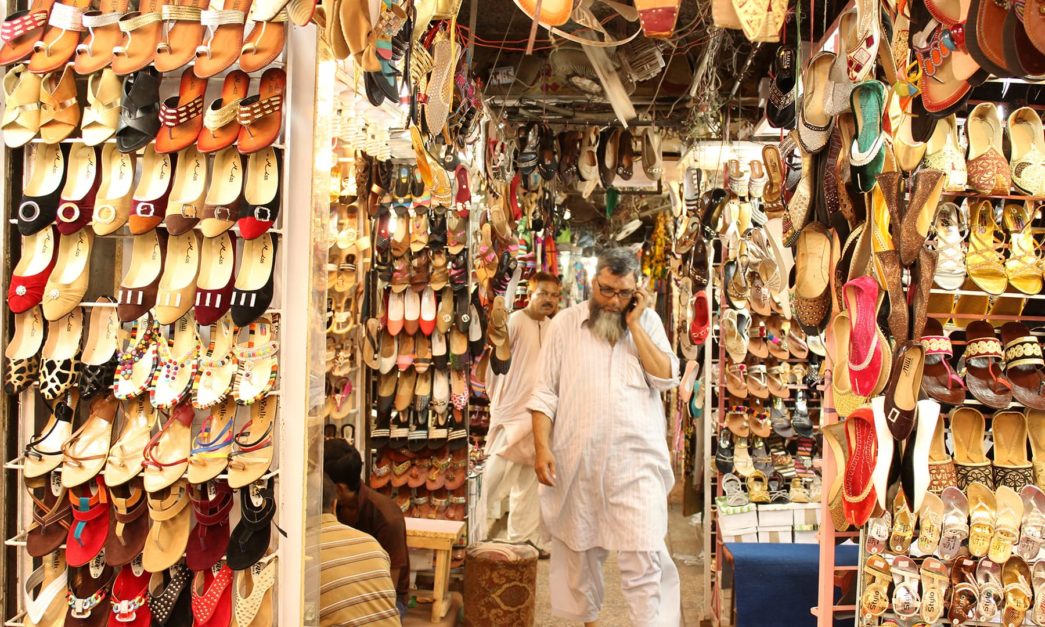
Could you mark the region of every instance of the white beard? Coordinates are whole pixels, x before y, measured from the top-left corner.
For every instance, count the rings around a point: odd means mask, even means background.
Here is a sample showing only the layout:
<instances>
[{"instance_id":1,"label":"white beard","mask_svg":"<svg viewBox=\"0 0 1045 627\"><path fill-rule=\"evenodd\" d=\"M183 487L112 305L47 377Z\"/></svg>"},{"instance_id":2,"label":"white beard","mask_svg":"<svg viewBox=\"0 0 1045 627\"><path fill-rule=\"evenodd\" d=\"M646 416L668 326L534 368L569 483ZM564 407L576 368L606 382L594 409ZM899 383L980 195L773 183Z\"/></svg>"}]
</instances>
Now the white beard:
<instances>
[{"instance_id":1,"label":"white beard","mask_svg":"<svg viewBox=\"0 0 1045 627\"><path fill-rule=\"evenodd\" d=\"M596 336L614 346L622 337L624 330L621 323L623 314L605 310L600 308L592 307L590 311L589 322L589 330Z\"/></svg>"}]
</instances>

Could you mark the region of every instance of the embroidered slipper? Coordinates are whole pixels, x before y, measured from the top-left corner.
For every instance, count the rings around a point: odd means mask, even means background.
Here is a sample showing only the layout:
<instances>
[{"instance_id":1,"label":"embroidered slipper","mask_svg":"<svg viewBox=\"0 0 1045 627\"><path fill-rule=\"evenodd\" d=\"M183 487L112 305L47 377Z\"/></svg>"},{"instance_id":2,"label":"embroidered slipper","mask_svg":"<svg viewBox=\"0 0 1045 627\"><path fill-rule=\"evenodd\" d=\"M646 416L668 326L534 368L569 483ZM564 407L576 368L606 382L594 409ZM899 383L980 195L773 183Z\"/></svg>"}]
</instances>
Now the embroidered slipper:
<instances>
[{"instance_id":1,"label":"embroidered slipper","mask_svg":"<svg viewBox=\"0 0 1045 627\"><path fill-rule=\"evenodd\" d=\"M805 88L798 105L798 138L805 152L816 153L826 148L833 128L834 118L828 115L825 108L830 94L831 84L828 78L829 71L835 60L835 54L830 52L821 52L812 59L803 73L803 84Z\"/></svg>"},{"instance_id":2,"label":"embroidered slipper","mask_svg":"<svg viewBox=\"0 0 1045 627\"><path fill-rule=\"evenodd\" d=\"M266 233L259 238L245 242L241 257L241 264L236 279L232 296L231 317L236 326L243 328L260 318L272 302L277 240L271 233Z\"/></svg>"},{"instance_id":3,"label":"embroidered slipper","mask_svg":"<svg viewBox=\"0 0 1045 627\"><path fill-rule=\"evenodd\" d=\"M984 450L985 421L983 415L976 409L969 407L960 407L953 410L950 415L954 446L954 459L958 479L957 486L965 490L973 483L979 482L990 488L994 487L992 471Z\"/></svg>"},{"instance_id":4,"label":"embroidered slipper","mask_svg":"<svg viewBox=\"0 0 1045 627\"><path fill-rule=\"evenodd\" d=\"M142 564L148 572L161 572L176 565L181 559L187 546L190 531L192 510L190 506L189 487L185 480L179 479L172 484L157 491L147 493L149 516L151 525L142 554Z\"/></svg>"},{"instance_id":5,"label":"embroidered slipper","mask_svg":"<svg viewBox=\"0 0 1045 627\"><path fill-rule=\"evenodd\" d=\"M216 479L190 490L190 497L196 523L190 533L186 553L186 565L193 571L201 571L209 569L219 564L227 549L230 532L230 512L233 506L233 491L225 481Z\"/></svg>"},{"instance_id":6,"label":"embroidered slipper","mask_svg":"<svg viewBox=\"0 0 1045 627\"><path fill-rule=\"evenodd\" d=\"M235 449L231 454L229 465L229 485L235 489L244 487L258 480L268 472L273 458L273 432L276 427L276 416L278 405L278 397L270 395L266 397L252 407L251 418L235 436Z\"/></svg>"},{"instance_id":7,"label":"embroidered slipper","mask_svg":"<svg viewBox=\"0 0 1045 627\"><path fill-rule=\"evenodd\" d=\"M66 543L66 555L69 565L75 567L83 566L95 558L102 549L108 534L110 505L107 489L101 477L96 477L95 480L67 492L72 508L73 520L68 532Z\"/></svg>"},{"instance_id":8,"label":"embroidered slipper","mask_svg":"<svg viewBox=\"0 0 1045 627\"><path fill-rule=\"evenodd\" d=\"M965 384L976 399L988 406L997 409L1007 408L1012 399L1012 384L1004 375L1004 355L1002 343L997 339L992 324L981 320L977 320L970 323L966 329L967 346L962 359L965 367Z\"/></svg>"},{"instance_id":9,"label":"embroidered slipper","mask_svg":"<svg viewBox=\"0 0 1045 627\"><path fill-rule=\"evenodd\" d=\"M65 487L70 488L81 485L97 476L104 468L111 444L113 424L115 419L118 402L111 394L105 397L96 397L91 403L89 418L70 438L63 446L63 469L62 482Z\"/></svg>"},{"instance_id":10,"label":"embroidered slipper","mask_svg":"<svg viewBox=\"0 0 1045 627\"><path fill-rule=\"evenodd\" d=\"M29 73L24 65L17 65L4 75L3 86L5 107L0 127L4 134L4 142L8 147L15 148L23 146L36 137L40 129L41 119L41 92L42 76Z\"/></svg>"},{"instance_id":11,"label":"embroidered slipper","mask_svg":"<svg viewBox=\"0 0 1045 627\"><path fill-rule=\"evenodd\" d=\"M193 406L197 409L206 409L224 401L232 389L237 367L236 360L233 354L235 340L234 329L229 316L224 316L210 326L208 349L200 356L200 366L193 384Z\"/></svg>"},{"instance_id":12,"label":"embroidered slipper","mask_svg":"<svg viewBox=\"0 0 1045 627\"><path fill-rule=\"evenodd\" d=\"M191 446L191 428L195 412L190 404L184 403L172 409L165 424L149 442L144 449L144 485L147 492L154 493L169 487L179 480L186 473Z\"/></svg>"},{"instance_id":13,"label":"embroidered slipper","mask_svg":"<svg viewBox=\"0 0 1045 627\"><path fill-rule=\"evenodd\" d=\"M282 53L286 40L288 14L283 10L272 19L265 21L255 20L253 14L257 12L256 5L251 8L250 20L255 24L241 47L239 58L240 69L246 72L257 72L268 66Z\"/></svg>"},{"instance_id":14,"label":"embroidered slipper","mask_svg":"<svg viewBox=\"0 0 1045 627\"><path fill-rule=\"evenodd\" d=\"M68 608L66 597L67 590L68 570L64 557L59 551L44 559L41 566L34 570L24 583L24 606L25 611L24 624L33 627L48 627L63 624Z\"/></svg>"},{"instance_id":15,"label":"embroidered slipper","mask_svg":"<svg viewBox=\"0 0 1045 627\"><path fill-rule=\"evenodd\" d=\"M263 563L259 562L249 569L236 573L233 602L235 623L239 627L263 627L274 624L273 590L276 580L278 565L278 556L273 556Z\"/></svg>"},{"instance_id":16,"label":"embroidered slipper","mask_svg":"<svg viewBox=\"0 0 1045 627\"><path fill-rule=\"evenodd\" d=\"M994 485L999 486L1006 485L1017 491L1034 482L1033 466L1027 455L1028 431L1027 419L1023 412L1013 411L1000 411L995 414L992 420L992 432L994 440L994 452L993 471ZM1000 562L1005 560L995 560Z\"/></svg>"},{"instance_id":17,"label":"embroidered slipper","mask_svg":"<svg viewBox=\"0 0 1045 627\"><path fill-rule=\"evenodd\" d=\"M40 311L37 307L43 299L45 286L57 262L58 247L57 242L58 235L54 227L50 227L28 236L22 237L22 255L13 271L8 293L8 305L13 313L20 314L33 310Z\"/></svg>"},{"instance_id":18,"label":"embroidered slipper","mask_svg":"<svg viewBox=\"0 0 1045 627\"><path fill-rule=\"evenodd\" d=\"M247 569L260 561L270 546L272 521L276 511L276 504L273 493L274 478L270 478L265 482L256 482L240 489L240 504L241 514L240 521L232 531L227 556L229 566L238 571Z\"/></svg>"},{"instance_id":19,"label":"embroidered slipper","mask_svg":"<svg viewBox=\"0 0 1045 627\"><path fill-rule=\"evenodd\" d=\"M94 231L81 230L61 238L58 245L57 262L45 285L42 306L44 316L48 321L57 320L66 316L75 309L79 308L88 287L90 257L94 240Z\"/></svg>"},{"instance_id":20,"label":"embroidered slipper","mask_svg":"<svg viewBox=\"0 0 1045 627\"><path fill-rule=\"evenodd\" d=\"M150 522L147 514L147 498L140 479L136 479L127 485L109 486L112 506L112 522L104 548L106 563L114 567L126 566L137 560L141 553L148 535ZM137 571L141 568L136 563L128 568Z\"/></svg>"},{"instance_id":21,"label":"embroidered slipper","mask_svg":"<svg viewBox=\"0 0 1045 627\"><path fill-rule=\"evenodd\" d=\"M97 10L87 10L82 15L81 24L88 32L82 43L76 46L74 68L79 75L91 75L112 64L114 48L123 40L123 35L118 25L120 19L129 9L129 0L100 0Z\"/></svg>"},{"instance_id":22,"label":"embroidered slipper","mask_svg":"<svg viewBox=\"0 0 1045 627\"><path fill-rule=\"evenodd\" d=\"M1008 162L1004 157L1003 144L1004 127L1003 120L999 118L998 109L993 103L981 103L975 107L968 116L965 129L968 140L968 152L966 162L969 186L980 194L989 195L1008 195L1012 184L1011 176L1012 172ZM977 221L973 219L970 223L977 226Z\"/></svg>"},{"instance_id":23,"label":"embroidered slipper","mask_svg":"<svg viewBox=\"0 0 1045 627\"><path fill-rule=\"evenodd\" d=\"M269 318L264 316L244 327L240 327L240 340L234 348L238 367L234 388L235 397L239 404L248 405L265 398L272 389L277 378L279 364L277 360L279 345L273 334L272 324Z\"/></svg>"},{"instance_id":24,"label":"embroidered slipper","mask_svg":"<svg viewBox=\"0 0 1045 627\"><path fill-rule=\"evenodd\" d=\"M234 225L239 213L243 195L245 160L233 146L222 150L214 156L211 183L207 191L200 223L201 230L205 238L214 238L224 233Z\"/></svg>"},{"instance_id":25,"label":"embroidered slipper","mask_svg":"<svg viewBox=\"0 0 1045 627\"><path fill-rule=\"evenodd\" d=\"M195 49L195 61L193 70L199 78L208 78L226 70L237 61L242 50L246 17L251 10L252 0L224 0L224 2L211 2L211 7L201 10L200 22L206 29L200 44ZM227 84L231 75L240 72L236 70L225 77ZM218 4L222 8L213 8Z\"/></svg>"},{"instance_id":26,"label":"embroidered slipper","mask_svg":"<svg viewBox=\"0 0 1045 627\"><path fill-rule=\"evenodd\" d=\"M51 7L47 26L40 40L34 43L32 56L28 66L31 72L42 74L56 71L67 63L72 58L84 28L82 21L83 12L90 8L90 0L67 0L54 3Z\"/></svg>"},{"instance_id":27,"label":"embroidered slipper","mask_svg":"<svg viewBox=\"0 0 1045 627\"><path fill-rule=\"evenodd\" d=\"M148 586L152 574L139 567L126 567L121 569L115 580L111 592L109 601L111 605L110 621L131 627L148 627L151 623L151 613L148 601Z\"/></svg>"},{"instance_id":28,"label":"embroidered slipper","mask_svg":"<svg viewBox=\"0 0 1045 627\"><path fill-rule=\"evenodd\" d=\"M850 414L845 423L848 454L843 491L846 520L855 527L861 527L869 519L877 501L875 490L875 483L872 478L877 452L878 439L875 430L874 418L870 408L861 408Z\"/></svg>"},{"instance_id":29,"label":"embroidered slipper","mask_svg":"<svg viewBox=\"0 0 1045 627\"><path fill-rule=\"evenodd\" d=\"M244 191L245 210L241 213L237 223L241 236L246 240L256 239L272 228L280 213L282 194L282 172L283 154L281 150L268 146L250 155L247 164Z\"/></svg>"},{"instance_id":30,"label":"embroidered slipper","mask_svg":"<svg viewBox=\"0 0 1045 627\"><path fill-rule=\"evenodd\" d=\"M80 376L81 364L79 360L83 329L83 309L77 306L69 315L49 323L47 331L47 339L41 352L41 363L39 385L40 394L49 402L61 398L77 385Z\"/></svg>"},{"instance_id":31,"label":"embroidered slipper","mask_svg":"<svg viewBox=\"0 0 1045 627\"><path fill-rule=\"evenodd\" d=\"M118 45L113 48L112 68L119 75L125 75L140 71L152 64L157 54L157 49L164 35L163 12L167 0L141 0L136 11L127 12L118 20L118 27L124 34ZM150 69L153 73L158 70Z\"/></svg>"},{"instance_id":32,"label":"embroidered slipper","mask_svg":"<svg viewBox=\"0 0 1045 627\"><path fill-rule=\"evenodd\" d=\"M68 531L72 524L72 512L66 489L61 484L60 473L51 473L31 478L26 477L25 484L29 499L33 502L32 521L26 535L26 552L33 557L42 557L54 553L61 556L62 552L57 552L59 548L67 539Z\"/></svg>"},{"instance_id":33,"label":"embroidered slipper","mask_svg":"<svg viewBox=\"0 0 1045 627\"><path fill-rule=\"evenodd\" d=\"M20 62L27 58L34 51L35 45L40 40L48 21L53 4L53 0L34 0L32 6L27 10L14 11L7 16L0 28L0 64L5 66Z\"/></svg>"},{"instance_id":34,"label":"embroidered slipper","mask_svg":"<svg viewBox=\"0 0 1045 627\"><path fill-rule=\"evenodd\" d=\"M109 452L104 473L106 483L110 488L122 485L141 474L144 457L144 450L150 439L152 430L156 422L156 413L147 396L143 394L124 403L121 430Z\"/></svg>"},{"instance_id":35,"label":"embroidered slipper","mask_svg":"<svg viewBox=\"0 0 1045 627\"><path fill-rule=\"evenodd\" d=\"M1005 348L1005 364L1006 376L1012 384L1012 394L1014 399L1029 409L1045 410L1045 362L1042 358L1042 348L1040 343L1027 326L1019 322L1008 322L1001 329L1001 335Z\"/></svg>"}]
</instances>

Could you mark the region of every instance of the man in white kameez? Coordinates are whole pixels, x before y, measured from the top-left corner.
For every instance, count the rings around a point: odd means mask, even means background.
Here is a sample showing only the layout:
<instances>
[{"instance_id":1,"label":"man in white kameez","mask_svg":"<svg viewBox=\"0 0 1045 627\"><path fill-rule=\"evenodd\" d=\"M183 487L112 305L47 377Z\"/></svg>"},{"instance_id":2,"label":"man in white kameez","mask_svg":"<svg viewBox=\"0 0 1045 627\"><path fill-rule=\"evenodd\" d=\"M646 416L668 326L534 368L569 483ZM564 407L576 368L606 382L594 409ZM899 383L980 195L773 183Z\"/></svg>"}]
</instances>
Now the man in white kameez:
<instances>
[{"instance_id":1,"label":"man in white kameez","mask_svg":"<svg viewBox=\"0 0 1045 627\"><path fill-rule=\"evenodd\" d=\"M482 484L487 496L488 519L492 524L501 514L505 500L508 506L507 539L511 542L530 542L540 550L542 559L548 555L540 546L540 515L536 475L533 469L535 458L531 416L527 406L540 371L539 352L551 317L557 312L561 293L559 278L540 271L530 279L528 286L530 300L526 308L515 312L509 317L508 327L511 350L511 367L507 374L488 377L491 419L486 449L487 459Z\"/></svg>"},{"instance_id":2,"label":"man in white kameez","mask_svg":"<svg viewBox=\"0 0 1045 627\"><path fill-rule=\"evenodd\" d=\"M681 621L678 572L666 548L668 494L674 482L666 440L666 423L660 393L678 385L678 360L671 351L661 319L647 306L651 298L638 286L639 266L633 252L617 247L599 256L590 300L560 312L550 324L541 353L541 374L528 406L532 414L542 519L551 540L550 584L552 609L557 616L596 626L603 598L603 563L609 551L617 551L623 593L633 625L643 627L677 627Z\"/></svg>"}]
</instances>

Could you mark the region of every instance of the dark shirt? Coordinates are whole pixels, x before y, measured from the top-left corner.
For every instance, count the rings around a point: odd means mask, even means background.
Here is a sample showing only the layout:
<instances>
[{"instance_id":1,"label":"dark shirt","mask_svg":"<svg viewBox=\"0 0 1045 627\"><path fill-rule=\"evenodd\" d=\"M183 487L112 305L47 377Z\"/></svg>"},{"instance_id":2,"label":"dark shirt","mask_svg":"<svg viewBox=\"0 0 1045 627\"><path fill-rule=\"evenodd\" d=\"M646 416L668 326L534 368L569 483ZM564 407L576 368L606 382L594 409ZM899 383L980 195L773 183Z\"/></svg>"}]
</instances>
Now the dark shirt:
<instances>
[{"instance_id":1,"label":"dark shirt","mask_svg":"<svg viewBox=\"0 0 1045 627\"><path fill-rule=\"evenodd\" d=\"M410 582L409 558L406 540L406 531L404 515L398 505L390 498L372 490L364 484L360 486L358 497L358 520L353 527L374 537L389 556L391 569L399 569L398 581L395 582L397 597L405 601L408 597Z\"/></svg>"}]
</instances>

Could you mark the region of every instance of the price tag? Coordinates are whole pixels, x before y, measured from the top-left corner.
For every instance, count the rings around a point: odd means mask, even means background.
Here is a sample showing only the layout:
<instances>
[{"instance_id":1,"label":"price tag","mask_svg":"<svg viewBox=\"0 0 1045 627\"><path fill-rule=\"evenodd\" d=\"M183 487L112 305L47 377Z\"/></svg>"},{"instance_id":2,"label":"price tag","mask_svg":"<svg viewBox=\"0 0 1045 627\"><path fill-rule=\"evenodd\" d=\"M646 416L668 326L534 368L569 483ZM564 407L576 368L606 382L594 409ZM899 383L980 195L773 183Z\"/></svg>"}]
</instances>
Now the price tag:
<instances>
[{"instance_id":1,"label":"price tag","mask_svg":"<svg viewBox=\"0 0 1045 627\"><path fill-rule=\"evenodd\" d=\"M217 489L214 481L208 481L207 484L207 488L208 498L212 501L216 499L217 495Z\"/></svg>"},{"instance_id":2,"label":"price tag","mask_svg":"<svg viewBox=\"0 0 1045 627\"><path fill-rule=\"evenodd\" d=\"M218 575L222 569L224 562L223 560L219 560L216 564L213 565L211 569L214 576Z\"/></svg>"},{"instance_id":3,"label":"price tag","mask_svg":"<svg viewBox=\"0 0 1045 627\"><path fill-rule=\"evenodd\" d=\"M50 475L50 488L54 496L59 496L62 494L63 490L61 474L53 471Z\"/></svg>"},{"instance_id":4,"label":"price tag","mask_svg":"<svg viewBox=\"0 0 1045 627\"><path fill-rule=\"evenodd\" d=\"M250 496L251 502L255 508L260 508L264 503L264 498L262 491L265 486L264 482L260 480L250 484Z\"/></svg>"},{"instance_id":5,"label":"price tag","mask_svg":"<svg viewBox=\"0 0 1045 627\"><path fill-rule=\"evenodd\" d=\"M139 554L131 563L131 567L133 574L137 577L141 576L144 571L142 554Z\"/></svg>"}]
</instances>

